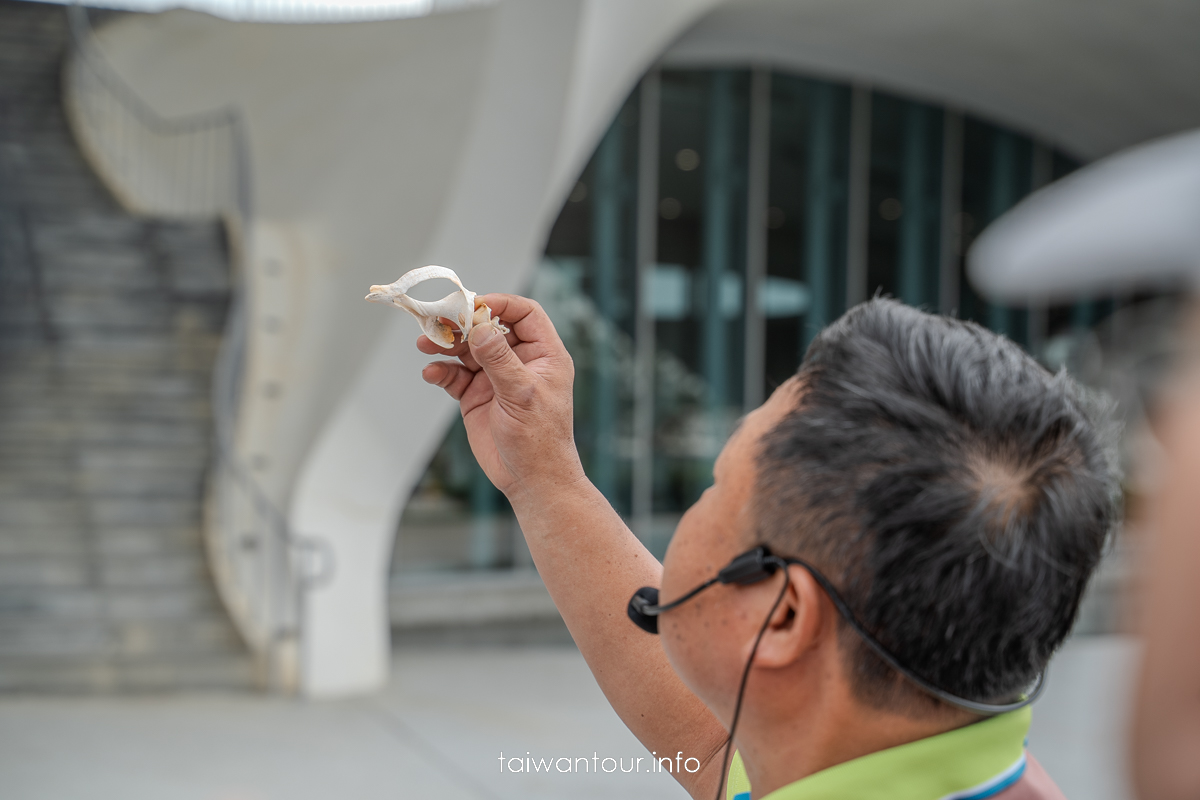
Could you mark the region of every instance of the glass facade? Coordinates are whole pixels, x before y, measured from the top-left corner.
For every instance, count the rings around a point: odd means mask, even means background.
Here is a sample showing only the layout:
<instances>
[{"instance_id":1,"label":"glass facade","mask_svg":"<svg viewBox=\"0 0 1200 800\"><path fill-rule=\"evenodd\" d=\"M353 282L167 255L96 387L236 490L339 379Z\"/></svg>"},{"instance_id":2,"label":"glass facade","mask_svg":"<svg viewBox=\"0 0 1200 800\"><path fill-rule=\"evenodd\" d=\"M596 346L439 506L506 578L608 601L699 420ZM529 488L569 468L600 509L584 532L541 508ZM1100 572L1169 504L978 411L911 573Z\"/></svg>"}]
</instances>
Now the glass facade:
<instances>
[{"instance_id":1,"label":"glass facade","mask_svg":"<svg viewBox=\"0 0 1200 800\"><path fill-rule=\"evenodd\" d=\"M575 435L588 474L652 551L661 556L679 517L710 483L713 461L738 418L794 373L812 336L854 303L877 294L979 321L1053 364L1065 338L1098 322L1116 306L1103 298L1055 308L1012 308L988 304L963 278L963 255L981 230L1031 191L1070 172L1078 164L1027 136L969 116L894 95L767 70L658 70L645 77L614 119L560 213L528 292L547 309L576 363ZM461 421L455 421L402 515L394 557L394 573L529 568L529 556L505 498L490 485L470 453Z\"/></svg>"},{"instance_id":2,"label":"glass facade","mask_svg":"<svg viewBox=\"0 0 1200 800\"><path fill-rule=\"evenodd\" d=\"M793 375L812 336L845 310L849 164L850 88L783 75L772 75L771 79L768 190L769 203L766 216L766 271L759 295L766 333L763 351L765 385L760 391L759 399Z\"/></svg>"}]
</instances>

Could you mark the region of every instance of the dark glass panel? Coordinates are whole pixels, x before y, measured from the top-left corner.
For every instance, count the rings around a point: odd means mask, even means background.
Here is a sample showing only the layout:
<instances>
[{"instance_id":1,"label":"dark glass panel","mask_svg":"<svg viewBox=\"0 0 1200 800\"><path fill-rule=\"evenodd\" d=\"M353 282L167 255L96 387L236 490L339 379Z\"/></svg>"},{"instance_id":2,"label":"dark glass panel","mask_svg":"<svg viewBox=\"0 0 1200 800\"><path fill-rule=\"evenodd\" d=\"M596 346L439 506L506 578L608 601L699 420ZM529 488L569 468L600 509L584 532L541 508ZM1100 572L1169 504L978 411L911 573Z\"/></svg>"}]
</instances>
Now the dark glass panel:
<instances>
[{"instance_id":1,"label":"dark glass panel","mask_svg":"<svg viewBox=\"0 0 1200 800\"><path fill-rule=\"evenodd\" d=\"M930 307L936 305L939 277L939 251L941 176L942 112L925 105L883 94L875 94L872 103L872 124L867 296L879 293L896 297L912 305Z\"/></svg>"},{"instance_id":2,"label":"dark glass panel","mask_svg":"<svg viewBox=\"0 0 1200 800\"><path fill-rule=\"evenodd\" d=\"M813 80L809 87L809 118L806 163L804 222L805 231L801 261L812 299L802 330L802 342L805 349L813 336L845 311L846 289L847 203L849 159L850 88Z\"/></svg>"},{"instance_id":3,"label":"dark glass panel","mask_svg":"<svg viewBox=\"0 0 1200 800\"><path fill-rule=\"evenodd\" d=\"M629 514L631 477L632 387L627 379L632 362L636 276L637 95L628 101L600 143L588 169L592 178L590 261L584 262L583 287L595 310L594 321L601 328L576 370L576 440L590 479L621 513Z\"/></svg>"},{"instance_id":4,"label":"dark glass panel","mask_svg":"<svg viewBox=\"0 0 1200 800\"><path fill-rule=\"evenodd\" d=\"M766 284L763 289L766 332L765 397L795 373L803 355L802 321L811 302L811 294L803 269L806 228L804 220L808 166L809 112L810 81L776 72L772 77L770 150L768 183L769 193ZM790 297L792 303L772 303L785 293Z\"/></svg>"},{"instance_id":5,"label":"dark glass panel","mask_svg":"<svg viewBox=\"0 0 1200 800\"><path fill-rule=\"evenodd\" d=\"M1058 305L1049 309L1047 328L1048 337L1067 335L1090 328L1098 321L1096 305L1091 299L1082 299L1072 304ZM1053 180L1058 180L1070 174L1081 166L1080 162L1056 150L1051 157L1051 172Z\"/></svg>"},{"instance_id":6,"label":"dark glass panel","mask_svg":"<svg viewBox=\"0 0 1200 800\"><path fill-rule=\"evenodd\" d=\"M456 419L404 508L392 557L394 573L506 568L528 563L528 552L506 499L488 480L471 453L462 420Z\"/></svg>"},{"instance_id":7,"label":"dark glass panel","mask_svg":"<svg viewBox=\"0 0 1200 800\"><path fill-rule=\"evenodd\" d=\"M653 288L657 359L654 512L679 513L691 505L711 482L712 464L740 410L743 379L746 185L748 157L749 73L742 70L662 72L659 171L658 263L649 279Z\"/></svg>"},{"instance_id":8,"label":"dark glass panel","mask_svg":"<svg viewBox=\"0 0 1200 800\"><path fill-rule=\"evenodd\" d=\"M846 202L849 153L849 121L850 93L847 87L776 73L772 78L767 265L764 307L767 328L765 377L767 394L794 374L813 335L843 312L845 303Z\"/></svg>"},{"instance_id":9,"label":"dark glass panel","mask_svg":"<svg viewBox=\"0 0 1200 800\"><path fill-rule=\"evenodd\" d=\"M547 239L546 256L528 290L550 313L575 361L575 436L583 464L590 477L621 513L628 513L630 489L631 373L633 316L636 269L634 254L637 148L637 93L620 111L569 196ZM393 572L531 567L525 544L505 497L491 485L471 453L461 419L456 419L415 489L402 515L393 557Z\"/></svg>"},{"instance_id":10,"label":"dark glass panel","mask_svg":"<svg viewBox=\"0 0 1200 800\"><path fill-rule=\"evenodd\" d=\"M1008 210L1030 191L1032 174L1032 141L1008 130L969 117L965 122L962 209L960 220L964 253L986 226ZM1025 343L1028 325L1026 311L988 303L980 298L964 275L961 282L960 316L977 321L1021 344Z\"/></svg>"}]
</instances>

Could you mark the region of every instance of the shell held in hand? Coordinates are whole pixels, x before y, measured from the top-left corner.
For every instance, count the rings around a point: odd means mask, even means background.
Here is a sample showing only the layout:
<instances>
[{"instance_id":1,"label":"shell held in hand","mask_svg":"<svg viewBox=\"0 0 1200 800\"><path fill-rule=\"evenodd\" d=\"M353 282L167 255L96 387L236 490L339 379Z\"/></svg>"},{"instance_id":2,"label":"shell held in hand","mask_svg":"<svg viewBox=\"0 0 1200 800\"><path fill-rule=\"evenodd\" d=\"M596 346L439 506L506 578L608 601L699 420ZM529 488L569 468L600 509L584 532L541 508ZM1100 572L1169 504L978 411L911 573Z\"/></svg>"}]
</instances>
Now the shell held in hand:
<instances>
[{"instance_id":1,"label":"shell held in hand","mask_svg":"<svg viewBox=\"0 0 1200 800\"><path fill-rule=\"evenodd\" d=\"M488 324L498 331L507 334L510 330L490 314L491 310L486 304L476 299L476 294L465 288L455 272L445 267L432 265L411 270L390 285L372 285L365 300L402 308L416 318L425 334L430 340L447 349L454 345L454 328L442 321L447 319L460 331L464 342L474 326ZM419 301L408 296L407 292L420 283L439 278L452 281L460 289L436 302Z\"/></svg>"}]
</instances>

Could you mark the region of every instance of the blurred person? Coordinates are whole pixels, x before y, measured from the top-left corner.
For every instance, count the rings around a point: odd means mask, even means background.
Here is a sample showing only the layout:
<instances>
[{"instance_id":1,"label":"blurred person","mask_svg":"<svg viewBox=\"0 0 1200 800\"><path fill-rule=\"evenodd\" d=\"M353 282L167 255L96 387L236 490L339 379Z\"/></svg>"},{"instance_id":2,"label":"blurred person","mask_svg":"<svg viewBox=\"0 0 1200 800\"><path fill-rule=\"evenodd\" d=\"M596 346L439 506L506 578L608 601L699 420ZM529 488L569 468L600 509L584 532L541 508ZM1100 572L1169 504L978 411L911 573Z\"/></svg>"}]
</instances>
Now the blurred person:
<instances>
[{"instance_id":1,"label":"blurred person","mask_svg":"<svg viewBox=\"0 0 1200 800\"><path fill-rule=\"evenodd\" d=\"M1189 289L1193 297L1200 274L1200 130L1191 130L1132 147L1095 163L1031 196L991 226L971 249L969 269L972 282L989 299L1009 304L1149 289ZM1194 309L1192 320L1170 349L1178 350L1174 377L1158 390L1147 416L1157 447L1152 463L1140 465L1139 481L1151 487L1139 517L1149 535L1149 552L1138 583L1142 587L1141 630L1145 646L1133 724L1132 752L1134 787L1144 800L1169 800L1200 797L1200 658L1200 582L1194 575L1200 567L1200 373L1190 351L1200 339L1200 309ZM1126 331L1122 337L1128 341L1140 333Z\"/></svg>"},{"instance_id":2,"label":"blurred person","mask_svg":"<svg viewBox=\"0 0 1200 800\"><path fill-rule=\"evenodd\" d=\"M1061 793L1024 747L1031 711L1046 663L1068 634L1115 517L1114 476L1097 409L1065 373L1052 375L1011 342L980 327L879 299L857 306L816 337L796 375L739 424L715 463L713 485L683 517L660 566L586 477L573 442L572 362L544 311L533 301L507 294L482 297L513 330L505 337L482 325L448 352L422 337L420 351L459 358L427 365L422 376L458 399L474 455L516 512L535 564L598 683L623 721L693 797L763 798L886 797L899 800L1061 798ZM661 585L662 604L645 588Z\"/></svg>"},{"instance_id":3,"label":"blurred person","mask_svg":"<svg viewBox=\"0 0 1200 800\"><path fill-rule=\"evenodd\" d=\"M1148 505L1145 520L1152 534L1149 560L1143 574L1144 604L1141 628L1145 648L1133 725L1133 773L1138 795L1147 800L1170 800L1200 797L1200 695L1200 582L1195 575L1200 567L1200 374L1195 363L1185 363L1158 403L1153 424L1155 437L1162 446L1162 461L1156 470L1162 479L1157 492ZM1196 315L1184 340L1200 341L1200 315Z\"/></svg>"}]
</instances>

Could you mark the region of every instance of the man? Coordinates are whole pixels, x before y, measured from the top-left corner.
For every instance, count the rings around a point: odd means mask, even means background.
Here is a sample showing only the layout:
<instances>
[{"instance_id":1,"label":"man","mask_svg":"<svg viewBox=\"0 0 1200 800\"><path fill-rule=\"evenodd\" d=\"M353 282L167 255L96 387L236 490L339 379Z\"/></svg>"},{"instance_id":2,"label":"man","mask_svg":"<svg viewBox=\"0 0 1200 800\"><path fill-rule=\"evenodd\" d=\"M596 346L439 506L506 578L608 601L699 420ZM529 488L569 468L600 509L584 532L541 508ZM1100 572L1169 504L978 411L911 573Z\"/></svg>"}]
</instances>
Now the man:
<instances>
[{"instance_id":1,"label":"man","mask_svg":"<svg viewBox=\"0 0 1200 800\"><path fill-rule=\"evenodd\" d=\"M513 330L507 337L480 327L450 352L461 361L431 363L422 376L459 400L473 451L487 475L511 502L540 573L598 682L616 711L654 756L694 758L695 771L672 771L694 798L747 798L884 797L908 800L1002 796L1007 799L1062 797L1037 764L1023 752L1029 709L984 717L936 698L913 681L968 703L1018 704L1069 630L1114 518L1112 471L1088 403L1067 376L1052 376L1014 345L976 325L929 315L885 299L861 304L816 337L797 375L742 421L716 462L713 485L683 517L660 567L585 476L572 440L572 362L542 309L524 298L492 294L484 299ZM660 585L663 601L679 599L756 545L808 565L788 563L750 584L718 584L660 615L661 638L631 625L625 606L636 589ZM725 744L743 689L727 791ZM422 353L446 352L422 337ZM912 675L904 678L880 653Z\"/></svg>"}]
</instances>

